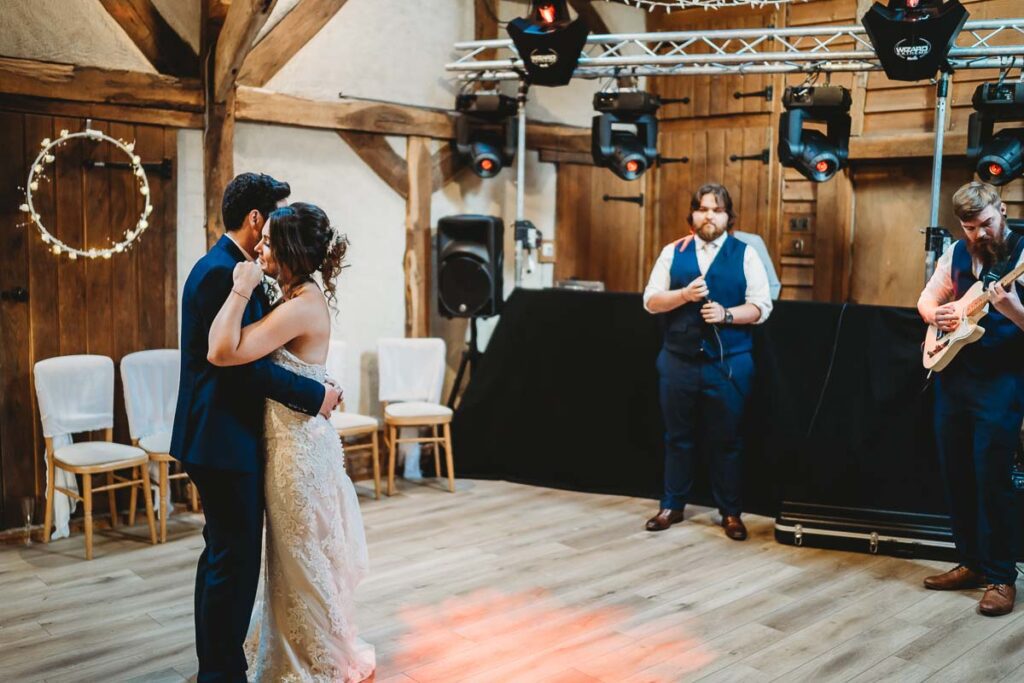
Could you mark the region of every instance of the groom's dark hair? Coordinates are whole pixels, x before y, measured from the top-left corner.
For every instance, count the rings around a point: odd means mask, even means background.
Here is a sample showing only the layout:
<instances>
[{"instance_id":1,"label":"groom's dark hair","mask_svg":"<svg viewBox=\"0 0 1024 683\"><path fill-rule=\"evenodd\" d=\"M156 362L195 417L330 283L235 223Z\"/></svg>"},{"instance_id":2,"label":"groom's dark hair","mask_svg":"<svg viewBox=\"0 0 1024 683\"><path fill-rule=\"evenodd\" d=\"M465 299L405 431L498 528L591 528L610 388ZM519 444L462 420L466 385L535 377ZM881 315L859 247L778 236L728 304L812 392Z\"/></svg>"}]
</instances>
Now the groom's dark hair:
<instances>
[{"instance_id":1,"label":"groom's dark hair","mask_svg":"<svg viewBox=\"0 0 1024 683\"><path fill-rule=\"evenodd\" d=\"M234 231L241 227L246 215L255 208L265 220L276 208L279 201L287 198L290 194L290 187L287 183L277 180L268 174L244 173L233 178L225 190L222 202L222 217L226 231Z\"/></svg>"}]
</instances>

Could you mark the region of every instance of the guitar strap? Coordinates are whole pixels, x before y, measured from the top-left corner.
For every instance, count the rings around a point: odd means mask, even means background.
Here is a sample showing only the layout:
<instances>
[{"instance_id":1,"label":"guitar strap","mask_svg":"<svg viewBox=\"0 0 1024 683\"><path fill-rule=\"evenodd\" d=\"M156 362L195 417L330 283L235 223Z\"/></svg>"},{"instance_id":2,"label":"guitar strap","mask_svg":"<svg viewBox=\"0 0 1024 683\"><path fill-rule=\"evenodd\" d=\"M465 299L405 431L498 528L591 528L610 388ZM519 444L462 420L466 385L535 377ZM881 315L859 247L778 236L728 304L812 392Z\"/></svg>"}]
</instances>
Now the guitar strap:
<instances>
[{"instance_id":1,"label":"guitar strap","mask_svg":"<svg viewBox=\"0 0 1024 683\"><path fill-rule=\"evenodd\" d=\"M1020 256L1019 249L1022 238L1020 234L1015 232L1010 232L1007 241L1009 255L1003 260L990 266L983 268L978 279L984 282L986 288L999 280L1015 267Z\"/></svg>"}]
</instances>

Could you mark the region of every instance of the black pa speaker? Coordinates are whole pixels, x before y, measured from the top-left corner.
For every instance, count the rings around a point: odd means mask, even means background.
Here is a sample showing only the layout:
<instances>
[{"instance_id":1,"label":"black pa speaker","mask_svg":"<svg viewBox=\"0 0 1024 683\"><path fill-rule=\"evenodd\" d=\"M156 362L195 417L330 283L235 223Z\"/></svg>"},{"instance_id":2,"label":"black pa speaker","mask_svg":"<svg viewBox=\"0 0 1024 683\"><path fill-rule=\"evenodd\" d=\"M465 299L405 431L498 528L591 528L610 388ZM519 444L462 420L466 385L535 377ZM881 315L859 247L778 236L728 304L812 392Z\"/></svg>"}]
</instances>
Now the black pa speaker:
<instances>
[{"instance_id":1,"label":"black pa speaker","mask_svg":"<svg viewBox=\"0 0 1024 683\"><path fill-rule=\"evenodd\" d=\"M493 216L475 215L455 215L439 219L436 236L438 267L438 304L441 314L446 317L485 317L499 314L503 301L503 252L504 230L501 219Z\"/></svg>"}]
</instances>

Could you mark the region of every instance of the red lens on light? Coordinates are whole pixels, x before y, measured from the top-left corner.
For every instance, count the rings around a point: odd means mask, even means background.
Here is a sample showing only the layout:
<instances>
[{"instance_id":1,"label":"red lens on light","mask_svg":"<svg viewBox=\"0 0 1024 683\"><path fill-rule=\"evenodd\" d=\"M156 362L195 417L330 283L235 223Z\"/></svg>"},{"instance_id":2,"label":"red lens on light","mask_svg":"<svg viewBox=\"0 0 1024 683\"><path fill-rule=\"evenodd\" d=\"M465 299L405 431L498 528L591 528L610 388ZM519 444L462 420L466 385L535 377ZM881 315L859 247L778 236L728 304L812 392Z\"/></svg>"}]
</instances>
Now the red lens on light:
<instances>
[{"instance_id":1,"label":"red lens on light","mask_svg":"<svg viewBox=\"0 0 1024 683\"><path fill-rule=\"evenodd\" d=\"M556 7L552 4L547 4L539 6L538 10L544 23L553 23L556 18Z\"/></svg>"},{"instance_id":2,"label":"red lens on light","mask_svg":"<svg viewBox=\"0 0 1024 683\"><path fill-rule=\"evenodd\" d=\"M626 161L626 170L631 173L635 173L640 170L640 162L636 161Z\"/></svg>"},{"instance_id":3,"label":"red lens on light","mask_svg":"<svg viewBox=\"0 0 1024 683\"><path fill-rule=\"evenodd\" d=\"M989 175L994 176L1000 176L1003 172L1003 168L997 164L993 163L988 166Z\"/></svg>"},{"instance_id":4,"label":"red lens on light","mask_svg":"<svg viewBox=\"0 0 1024 683\"><path fill-rule=\"evenodd\" d=\"M823 160L816 163L815 168L819 173L823 173L829 170L830 164L826 161Z\"/></svg>"},{"instance_id":5,"label":"red lens on light","mask_svg":"<svg viewBox=\"0 0 1024 683\"><path fill-rule=\"evenodd\" d=\"M479 164L479 168L484 171L489 171L493 170L494 166L494 162L489 159L482 159Z\"/></svg>"},{"instance_id":6,"label":"red lens on light","mask_svg":"<svg viewBox=\"0 0 1024 683\"><path fill-rule=\"evenodd\" d=\"M906 5L907 7L911 9L916 8L919 4L920 0L907 0Z\"/></svg>"}]
</instances>

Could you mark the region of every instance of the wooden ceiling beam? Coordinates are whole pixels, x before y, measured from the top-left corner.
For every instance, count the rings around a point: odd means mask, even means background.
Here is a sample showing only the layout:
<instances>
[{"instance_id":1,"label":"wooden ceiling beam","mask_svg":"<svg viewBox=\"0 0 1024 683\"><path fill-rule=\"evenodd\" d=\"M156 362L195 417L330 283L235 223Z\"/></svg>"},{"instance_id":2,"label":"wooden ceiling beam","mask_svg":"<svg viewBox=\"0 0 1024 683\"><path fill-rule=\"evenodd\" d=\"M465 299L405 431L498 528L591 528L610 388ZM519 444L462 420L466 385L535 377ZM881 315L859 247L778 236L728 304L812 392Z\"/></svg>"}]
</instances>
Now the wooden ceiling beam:
<instances>
[{"instance_id":1,"label":"wooden ceiling beam","mask_svg":"<svg viewBox=\"0 0 1024 683\"><path fill-rule=\"evenodd\" d=\"M249 54L256 36L267 20L277 0L233 0L228 10L223 26L217 39L214 58L212 95L215 103L219 105L226 102L230 93L235 86L237 76L245 59Z\"/></svg>"},{"instance_id":2,"label":"wooden ceiling beam","mask_svg":"<svg viewBox=\"0 0 1024 683\"><path fill-rule=\"evenodd\" d=\"M239 85L236 103L236 116L239 121L259 122L300 127L340 130L353 130L388 135L421 136L445 140L454 139L454 115L452 111L373 101L344 99L332 102L312 100ZM591 141L590 129L553 123L529 122L527 128L527 147L531 149L550 149L581 152L589 152Z\"/></svg>"},{"instance_id":3,"label":"wooden ceiling beam","mask_svg":"<svg viewBox=\"0 0 1024 683\"><path fill-rule=\"evenodd\" d=\"M106 104L202 112L203 108L203 94L199 79L180 78L166 75L107 69L0 57L0 87L4 94Z\"/></svg>"},{"instance_id":4,"label":"wooden ceiling beam","mask_svg":"<svg viewBox=\"0 0 1024 683\"><path fill-rule=\"evenodd\" d=\"M158 72L178 76L189 76L194 77L198 75L198 57L192 49L165 20L150 0L99 0L107 12L120 26Z\"/></svg>"},{"instance_id":5,"label":"wooden ceiling beam","mask_svg":"<svg viewBox=\"0 0 1024 683\"><path fill-rule=\"evenodd\" d=\"M254 46L246 59L238 76L238 82L258 87L262 87L306 44L329 22L345 4L348 0L302 0L289 12Z\"/></svg>"}]
</instances>

